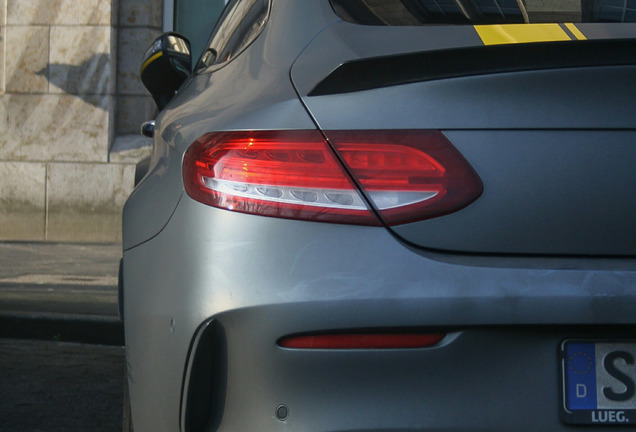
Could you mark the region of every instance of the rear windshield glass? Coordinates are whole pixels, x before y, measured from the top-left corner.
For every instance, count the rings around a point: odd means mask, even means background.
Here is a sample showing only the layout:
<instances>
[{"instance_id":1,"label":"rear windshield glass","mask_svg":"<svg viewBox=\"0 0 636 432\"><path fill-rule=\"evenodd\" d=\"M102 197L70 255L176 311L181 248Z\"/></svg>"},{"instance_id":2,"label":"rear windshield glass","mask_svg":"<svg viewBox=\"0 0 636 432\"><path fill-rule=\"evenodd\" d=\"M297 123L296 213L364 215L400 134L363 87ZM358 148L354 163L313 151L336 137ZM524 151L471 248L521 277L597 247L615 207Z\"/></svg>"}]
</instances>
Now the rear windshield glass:
<instances>
[{"instance_id":1,"label":"rear windshield glass","mask_svg":"<svg viewBox=\"0 0 636 432\"><path fill-rule=\"evenodd\" d=\"M596 22L636 22L636 0L331 0L333 8L342 19L356 24L395 26L437 24L490 24L523 23Z\"/></svg>"}]
</instances>

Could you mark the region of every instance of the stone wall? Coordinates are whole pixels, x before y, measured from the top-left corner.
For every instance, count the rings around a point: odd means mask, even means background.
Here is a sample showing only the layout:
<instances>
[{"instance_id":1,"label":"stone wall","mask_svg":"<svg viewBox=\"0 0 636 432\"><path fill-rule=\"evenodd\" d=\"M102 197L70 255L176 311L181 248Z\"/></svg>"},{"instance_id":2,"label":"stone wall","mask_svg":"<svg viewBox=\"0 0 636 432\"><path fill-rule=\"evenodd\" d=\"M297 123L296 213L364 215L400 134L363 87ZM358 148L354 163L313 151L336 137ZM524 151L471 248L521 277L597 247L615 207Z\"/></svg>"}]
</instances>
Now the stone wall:
<instances>
[{"instance_id":1,"label":"stone wall","mask_svg":"<svg viewBox=\"0 0 636 432\"><path fill-rule=\"evenodd\" d=\"M135 163L149 153L148 140L137 136L139 124L155 115L152 101L140 84L137 75L141 55L161 28L161 0L75 0L0 0L0 240L115 242L121 239L121 208L133 187Z\"/></svg>"}]
</instances>

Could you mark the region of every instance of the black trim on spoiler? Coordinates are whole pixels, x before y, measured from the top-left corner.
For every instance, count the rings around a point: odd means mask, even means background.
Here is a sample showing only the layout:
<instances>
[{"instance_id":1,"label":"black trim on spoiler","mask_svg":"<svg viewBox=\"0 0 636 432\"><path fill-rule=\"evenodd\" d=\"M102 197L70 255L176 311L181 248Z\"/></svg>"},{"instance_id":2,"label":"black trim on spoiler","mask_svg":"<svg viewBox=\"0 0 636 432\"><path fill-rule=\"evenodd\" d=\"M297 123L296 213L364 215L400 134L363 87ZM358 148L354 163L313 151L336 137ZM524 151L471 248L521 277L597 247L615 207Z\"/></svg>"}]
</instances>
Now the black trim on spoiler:
<instances>
[{"instance_id":1,"label":"black trim on spoiler","mask_svg":"<svg viewBox=\"0 0 636 432\"><path fill-rule=\"evenodd\" d=\"M636 39L625 40L608 39L595 40L484 46L422 52L357 60L341 64L310 91L307 96L324 96L432 80L498 73L566 68L604 66L636 65Z\"/></svg>"}]
</instances>

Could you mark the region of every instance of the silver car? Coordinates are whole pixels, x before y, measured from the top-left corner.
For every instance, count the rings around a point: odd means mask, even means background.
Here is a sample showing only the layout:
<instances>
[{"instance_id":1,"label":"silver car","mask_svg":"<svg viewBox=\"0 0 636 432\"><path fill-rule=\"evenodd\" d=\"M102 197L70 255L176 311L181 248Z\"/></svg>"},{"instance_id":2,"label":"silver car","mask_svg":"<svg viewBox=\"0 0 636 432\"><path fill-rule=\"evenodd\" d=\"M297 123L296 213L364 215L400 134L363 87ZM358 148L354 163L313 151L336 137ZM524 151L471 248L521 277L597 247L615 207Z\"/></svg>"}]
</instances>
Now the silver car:
<instances>
[{"instance_id":1,"label":"silver car","mask_svg":"<svg viewBox=\"0 0 636 432\"><path fill-rule=\"evenodd\" d=\"M340 431L604 431L636 423L636 4L633 0L230 0L202 53L191 53L189 42L175 32L162 35L147 51L140 74L162 112L143 132L155 136L152 158L124 209L122 295L132 425L138 431Z\"/></svg>"}]
</instances>

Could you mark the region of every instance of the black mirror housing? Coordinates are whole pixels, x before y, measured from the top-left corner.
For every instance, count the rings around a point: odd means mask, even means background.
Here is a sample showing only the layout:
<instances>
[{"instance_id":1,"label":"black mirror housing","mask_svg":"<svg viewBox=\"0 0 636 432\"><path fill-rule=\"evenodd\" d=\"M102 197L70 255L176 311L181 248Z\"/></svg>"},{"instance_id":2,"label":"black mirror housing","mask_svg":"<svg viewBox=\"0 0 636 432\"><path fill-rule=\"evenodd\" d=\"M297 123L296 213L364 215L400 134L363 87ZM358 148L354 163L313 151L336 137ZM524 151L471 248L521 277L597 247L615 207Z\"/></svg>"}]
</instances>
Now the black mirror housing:
<instances>
[{"instance_id":1,"label":"black mirror housing","mask_svg":"<svg viewBox=\"0 0 636 432\"><path fill-rule=\"evenodd\" d=\"M172 32L161 34L152 44L145 53L140 71L141 81L150 93L161 111L168 104L184 81L190 76L192 61L190 42L180 34Z\"/></svg>"}]
</instances>

